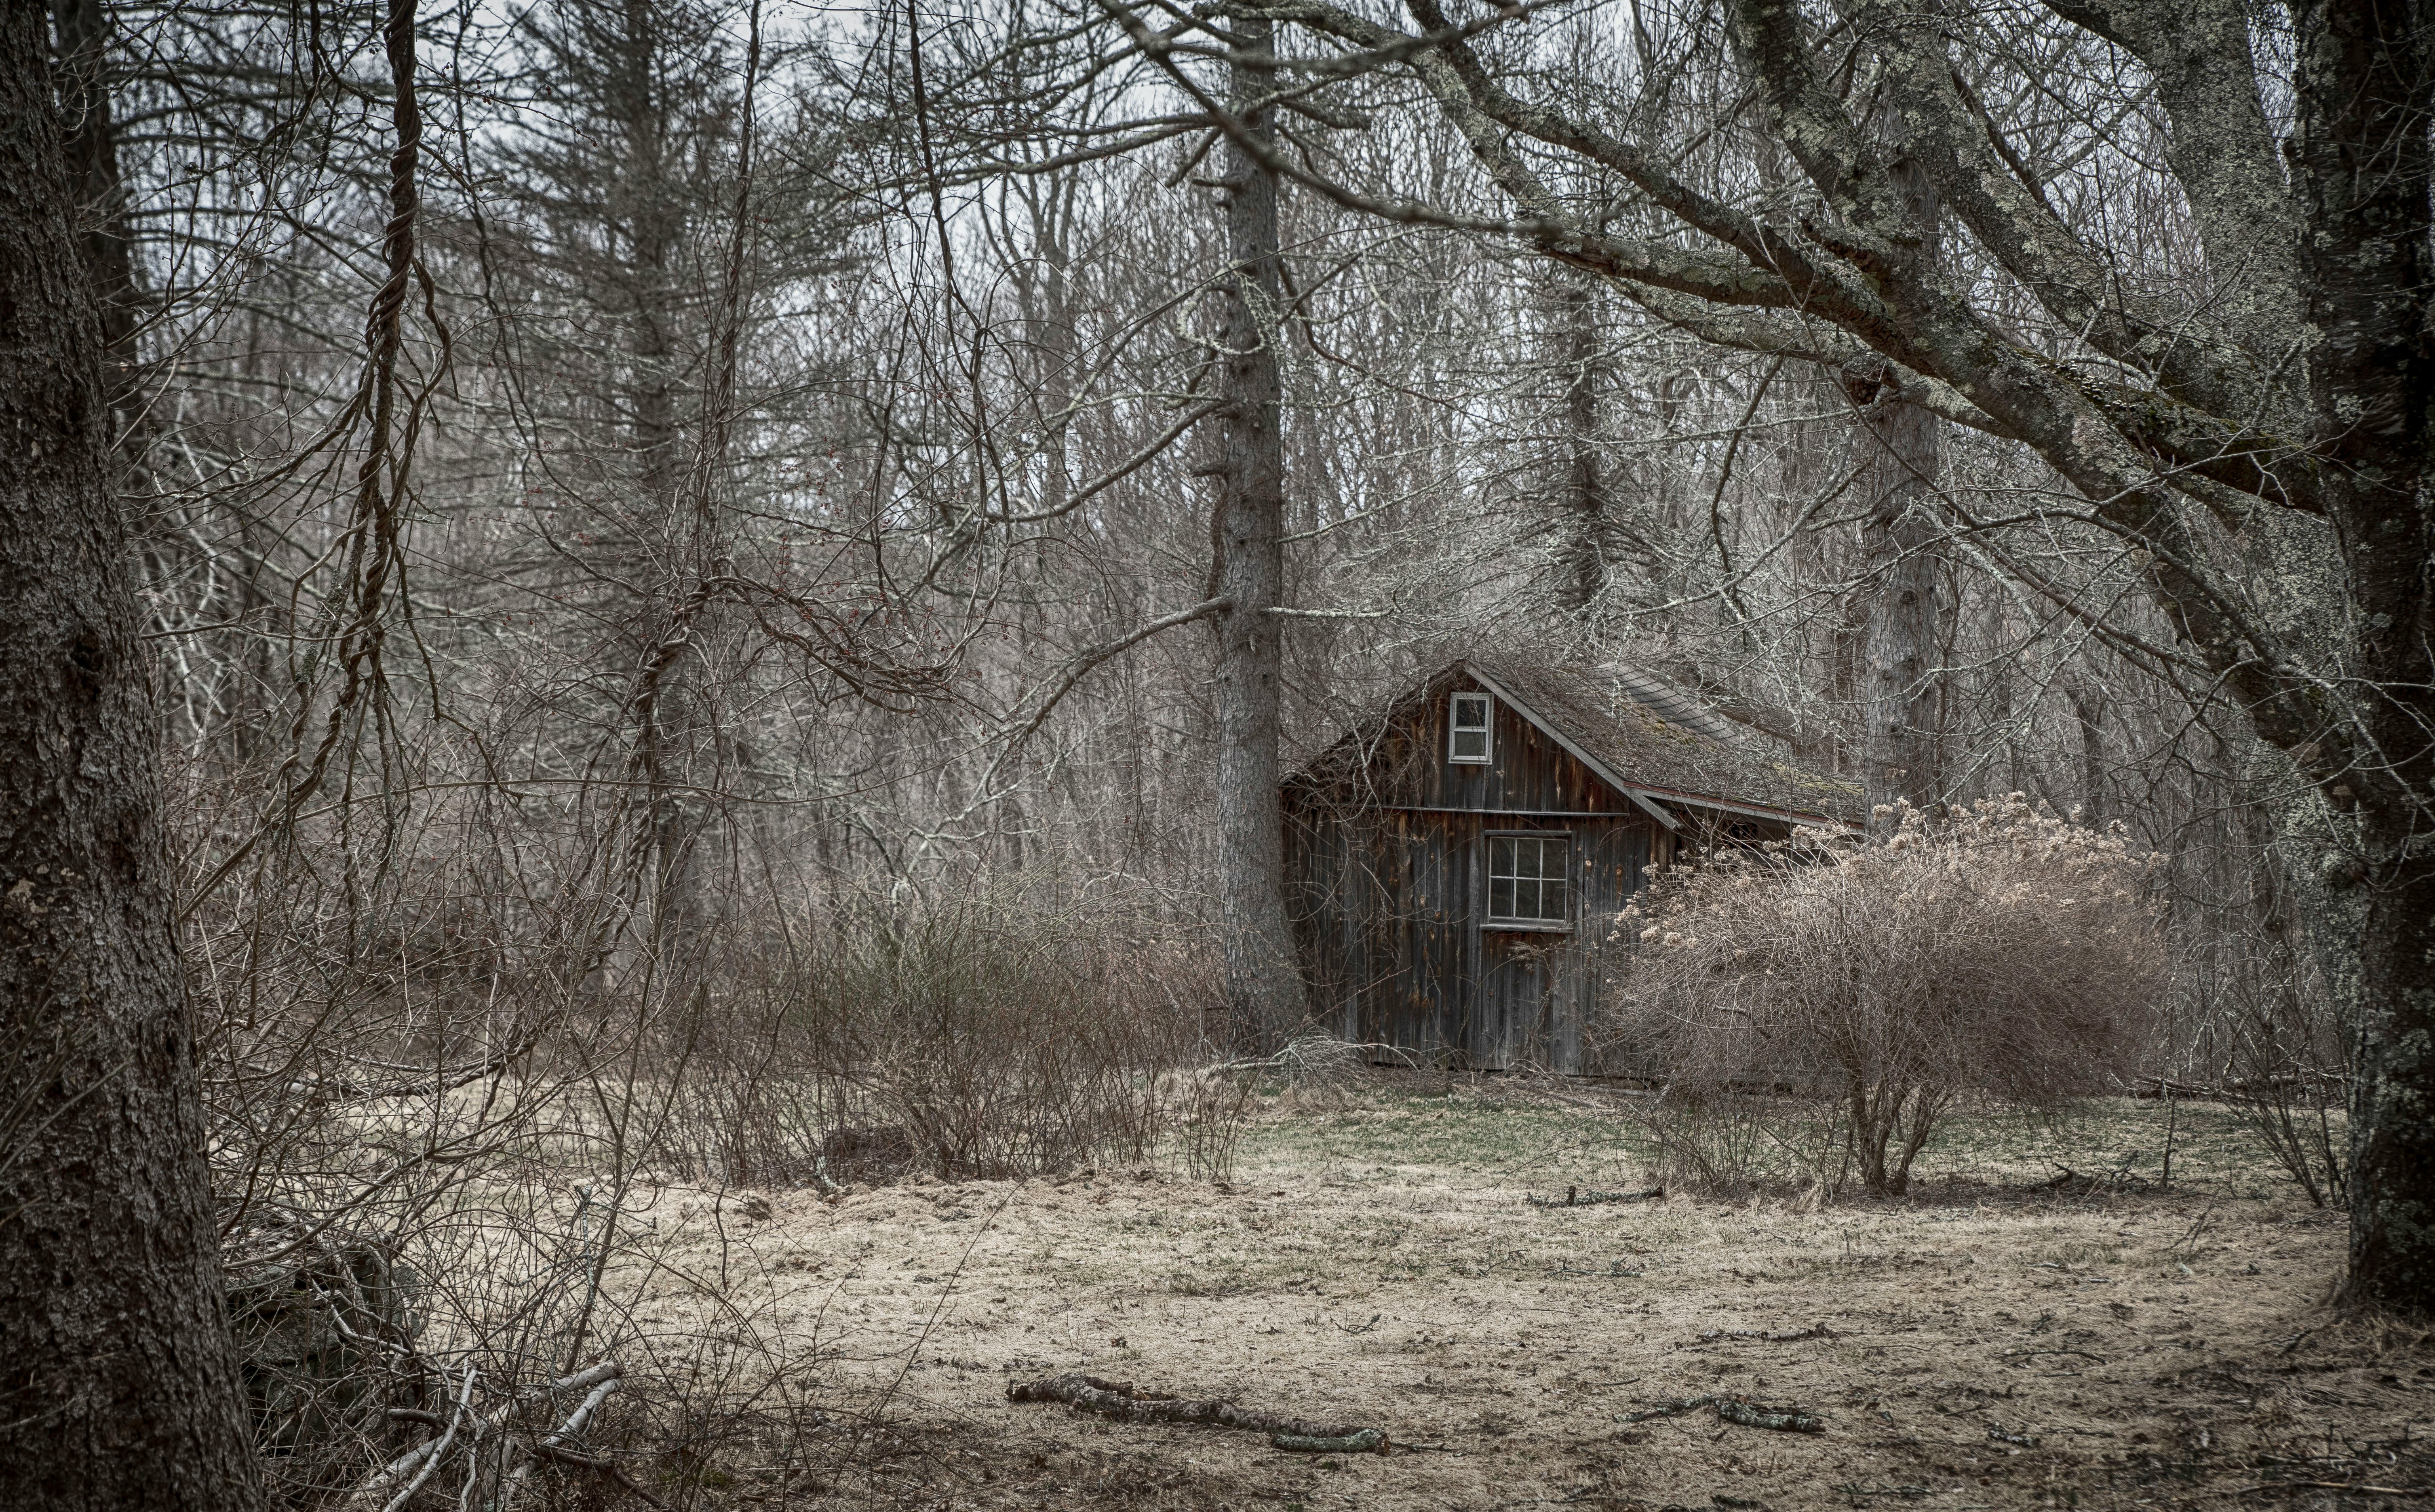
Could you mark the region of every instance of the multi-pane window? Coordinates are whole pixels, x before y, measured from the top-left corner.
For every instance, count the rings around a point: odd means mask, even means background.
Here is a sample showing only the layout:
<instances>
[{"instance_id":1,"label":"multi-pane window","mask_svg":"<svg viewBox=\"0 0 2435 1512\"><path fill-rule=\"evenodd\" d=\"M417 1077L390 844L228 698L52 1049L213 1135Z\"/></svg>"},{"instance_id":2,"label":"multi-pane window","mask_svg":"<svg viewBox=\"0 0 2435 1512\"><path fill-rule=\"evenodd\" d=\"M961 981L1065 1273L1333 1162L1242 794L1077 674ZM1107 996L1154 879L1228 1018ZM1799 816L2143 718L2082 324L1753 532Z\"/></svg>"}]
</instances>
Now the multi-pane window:
<instances>
[{"instance_id":1,"label":"multi-pane window","mask_svg":"<svg viewBox=\"0 0 2435 1512\"><path fill-rule=\"evenodd\" d=\"M1488 763L1491 759L1491 698L1485 693L1456 693L1451 698L1449 761L1460 763Z\"/></svg>"},{"instance_id":2,"label":"multi-pane window","mask_svg":"<svg viewBox=\"0 0 2435 1512\"><path fill-rule=\"evenodd\" d=\"M1488 838L1489 920L1493 923L1559 925L1569 924L1569 836L1562 835L1496 835Z\"/></svg>"}]
</instances>

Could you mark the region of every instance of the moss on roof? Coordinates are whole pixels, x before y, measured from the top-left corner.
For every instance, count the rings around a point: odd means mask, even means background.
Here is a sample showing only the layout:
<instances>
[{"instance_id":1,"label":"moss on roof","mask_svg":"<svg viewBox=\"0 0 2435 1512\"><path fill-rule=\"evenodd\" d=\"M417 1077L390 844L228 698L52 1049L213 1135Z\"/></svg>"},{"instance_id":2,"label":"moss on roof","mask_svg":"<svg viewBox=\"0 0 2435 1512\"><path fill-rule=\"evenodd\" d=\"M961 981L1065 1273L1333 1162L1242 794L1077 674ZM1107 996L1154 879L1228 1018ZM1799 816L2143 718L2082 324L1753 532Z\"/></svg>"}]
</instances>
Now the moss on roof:
<instances>
[{"instance_id":1,"label":"moss on roof","mask_svg":"<svg viewBox=\"0 0 2435 1512\"><path fill-rule=\"evenodd\" d=\"M1506 690L1526 713L1567 739L1619 780L1665 794L1754 806L1856 826L1865 818L1864 796L1859 786L1804 768L1761 748L1762 738L1729 739L1719 733L1730 725L1686 692L1638 669L1604 669L1521 655L1474 655L1443 666L1331 745L1304 767L1302 776L1317 777L1371 747L1376 731L1461 683L1479 677Z\"/></svg>"}]
</instances>

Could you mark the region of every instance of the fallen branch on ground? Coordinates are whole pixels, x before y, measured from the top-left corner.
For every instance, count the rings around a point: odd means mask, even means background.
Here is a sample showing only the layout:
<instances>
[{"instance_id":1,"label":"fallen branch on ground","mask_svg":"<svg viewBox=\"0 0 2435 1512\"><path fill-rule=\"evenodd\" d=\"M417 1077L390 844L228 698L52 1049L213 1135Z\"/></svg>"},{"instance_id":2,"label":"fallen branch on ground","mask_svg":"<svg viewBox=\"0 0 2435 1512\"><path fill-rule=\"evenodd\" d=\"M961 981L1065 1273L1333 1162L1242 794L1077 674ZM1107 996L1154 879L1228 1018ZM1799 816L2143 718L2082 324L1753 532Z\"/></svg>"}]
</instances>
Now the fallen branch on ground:
<instances>
[{"instance_id":1,"label":"fallen branch on ground","mask_svg":"<svg viewBox=\"0 0 2435 1512\"><path fill-rule=\"evenodd\" d=\"M1646 1190L1636 1191L1605 1191L1568 1186L1563 1198L1526 1195L1526 1202L1530 1206L1546 1208L1637 1202L1667 1199L1666 1190L1662 1185Z\"/></svg>"},{"instance_id":2,"label":"fallen branch on ground","mask_svg":"<svg viewBox=\"0 0 2435 1512\"><path fill-rule=\"evenodd\" d=\"M477 1371L468 1364L456 1405L441 1437L408 1449L360 1485L346 1504L350 1512L380 1506L384 1512L395 1512L412 1498L432 1476L456 1441L459 1428L470 1415ZM384 1494L401 1482L406 1484L392 1496Z\"/></svg>"},{"instance_id":3,"label":"fallen branch on ground","mask_svg":"<svg viewBox=\"0 0 2435 1512\"><path fill-rule=\"evenodd\" d=\"M1325 1035L1311 1035L1290 1040L1283 1050L1270 1056L1214 1064L1200 1069L1209 1074L1266 1071L1338 1071L1358 1066L1397 1065L1417 1070L1418 1062L1407 1050L1385 1042L1346 1042ZM1388 1060L1364 1060L1359 1052L1383 1052Z\"/></svg>"},{"instance_id":4,"label":"fallen branch on ground","mask_svg":"<svg viewBox=\"0 0 2435 1512\"><path fill-rule=\"evenodd\" d=\"M2100 1174L2084 1175L2066 1166L2057 1165L2058 1174L2044 1182L2033 1184L2029 1190L2067 1190L2078 1185L2081 1195L2093 1195L2101 1190L2148 1190L2151 1185L2146 1178L2134 1175L2127 1165Z\"/></svg>"},{"instance_id":5,"label":"fallen branch on ground","mask_svg":"<svg viewBox=\"0 0 2435 1512\"><path fill-rule=\"evenodd\" d=\"M2300 1488L2326 1489L2355 1493L2414 1498L2425 1498L2430 1494L2426 1489L2385 1486L2372 1485L2318 1481L2280 1481L2260 1483L2239 1488L2231 1494L2241 1495L2263 1490L2285 1490Z\"/></svg>"},{"instance_id":6,"label":"fallen branch on ground","mask_svg":"<svg viewBox=\"0 0 2435 1512\"><path fill-rule=\"evenodd\" d=\"M1015 1401L1063 1401L1075 1407L1129 1421L1195 1423L1271 1434L1272 1447L1301 1452L1388 1452L1391 1445L1382 1429L1329 1424L1245 1409L1225 1399L1189 1399L1138 1388L1133 1383L1067 1373L1009 1387L1009 1399Z\"/></svg>"},{"instance_id":7,"label":"fallen branch on ground","mask_svg":"<svg viewBox=\"0 0 2435 1512\"><path fill-rule=\"evenodd\" d=\"M1750 1427L1807 1434L1822 1433L1824 1425L1820 1416L1790 1408L1777 1409L1765 1407L1742 1398L1725 1397L1717 1399L1716 1406L1719 1417L1727 1421Z\"/></svg>"},{"instance_id":8,"label":"fallen branch on ground","mask_svg":"<svg viewBox=\"0 0 2435 1512\"><path fill-rule=\"evenodd\" d=\"M1699 1334L1699 1342L1706 1343L1723 1340L1741 1340L1774 1343L1797 1342L1813 1339L1833 1339L1840 1336L1830 1328L1822 1323L1802 1330L1779 1331L1750 1330L1714 1330Z\"/></svg>"},{"instance_id":9,"label":"fallen branch on ground","mask_svg":"<svg viewBox=\"0 0 2435 1512\"><path fill-rule=\"evenodd\" d=\"M1790 1408L1770 1408L1740 1397L1710 1395L1662 1404L1650 1411L1617 1416L1620 1422L1634 1423L1679 1416L1704 1406L1713 1407L1721 1420L1741 1425L1785 1432L1822 1433L1824 1421L1815 1415Z\"/></svg>"},{"instance_id":10,"label":"fallen branch on ground","mask_svg":"<svg viewBox=\"0 0 2435 1512\"><path fill-rule=\"evenodd\" d=\"M1271 1434L1271 1445L1278 1450L1296 1452L1327 1453L1384 1452L1388 1442L1383 1431L1373 1428L1336 1437L1315 1437L1284 1434Z\"/></svg>"},{"instance_id":11,"label":"fallen branch on ground","mask_svg":"<svg viewBox=\"0 0 2435 1512\"><path fill-rule=\"evenodd\" d=\"M517 1466L496 1505L512 1509L531 1481L535 1467L545 1459L564 1462L567 1456L580 1454L571 1445L582 1435L606 1399L623 1386L622 1366L614 1361L604 1362L550 1383L551 1392L585 1391L586 1395L558 1426L527 1450L528 1457ZM611 1467L586 1463L585 1468L607 1469ZM628 1484L629 1490L640 1489Z\"/></svg>"}]
</instances>

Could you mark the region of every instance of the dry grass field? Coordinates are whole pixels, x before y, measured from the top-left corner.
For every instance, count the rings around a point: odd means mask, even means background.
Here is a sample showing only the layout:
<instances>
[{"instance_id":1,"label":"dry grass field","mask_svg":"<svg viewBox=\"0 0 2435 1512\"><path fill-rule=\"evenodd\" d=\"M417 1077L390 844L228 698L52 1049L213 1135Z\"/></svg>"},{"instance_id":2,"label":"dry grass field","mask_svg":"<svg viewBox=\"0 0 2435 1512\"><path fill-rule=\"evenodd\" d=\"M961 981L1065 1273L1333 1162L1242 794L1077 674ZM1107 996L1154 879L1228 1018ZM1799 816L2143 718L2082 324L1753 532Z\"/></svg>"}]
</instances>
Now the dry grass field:
<instances>
[{"instance_id":1,"label":"dry grass field","mask_svg":"<svg viewBox=\"0 0 2435 1512\"><path fill-rule=\"evenodd\" d=\"M2267 1167L2219 1109L2179 1109L2170 1190L2159 1190L2167 1112L2155 1104L2106 1103L2058 1127L1997 1118L1964 1121L1929 1152L1911 1198L1824 1208L1692 1200L1544 1209L1526 1195L1642 1184L1647 1159L1615 1106L1575 1088L1381 1084L1350 1100L1265 1108L1225 1189L1157 1172L1109 1171L1030 1184L902 1184L846 1194L662 1191L648 1213L657 1258L616 1286L640 1347L662 1330L699 1352L700 1295L721 1291L735 1358L783 1358L783 1379L760 1389L807 1392L836 1414L811 1463L705 1465L700 1501L749 1506L1375 1508L2396 1507L2435 1486L2435 1350L2420 1330L2329 1309L2343 1228ZM1388 1431L1393 1453L1330 1457L1282 1453L1250 1432L1115 1423L1056 1405L1010 1403L1008 1384L1068 1370ZM1735 1425L1708 1408L1634 1421L1663 1403L1722 1393L1823 1417L1814 1435ZM2102 1190L2042 1185L2059 1166L2132 1175Z\"/></svg>"}]
</instances>

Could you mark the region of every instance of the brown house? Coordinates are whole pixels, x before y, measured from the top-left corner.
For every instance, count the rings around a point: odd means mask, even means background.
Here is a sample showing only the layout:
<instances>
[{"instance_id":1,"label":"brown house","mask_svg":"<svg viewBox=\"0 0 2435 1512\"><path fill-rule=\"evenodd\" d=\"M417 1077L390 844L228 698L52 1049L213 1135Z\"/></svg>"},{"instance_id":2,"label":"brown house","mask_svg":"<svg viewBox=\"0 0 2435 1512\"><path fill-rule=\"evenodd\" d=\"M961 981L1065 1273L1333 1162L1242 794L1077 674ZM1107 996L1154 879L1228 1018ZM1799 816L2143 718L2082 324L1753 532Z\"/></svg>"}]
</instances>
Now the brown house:
<instances>
[{"instance_id":1,"label":"brown house","mask_svg":"<svg viewBox=\"0 0 2435 1512\"><path fill-rule=\"evenodd\" d=\"M1446 666L1338 739L1284 783L1287 895L1306 980L1324 1024L1347 1037L1466 1067L1589 1070L1581 1038L1620 910L1649 872L1702 844L1780 838L1801 826L1853 826L1860 820L1860 791L1782 760L1668 684L1627 669L1589 669L1477 656Z\"/></svg>"}]
</instances>

